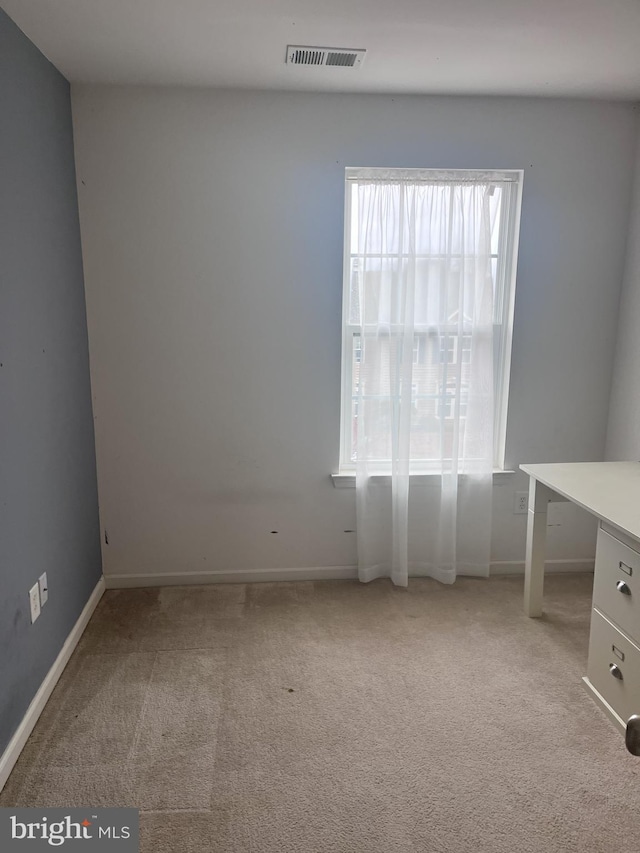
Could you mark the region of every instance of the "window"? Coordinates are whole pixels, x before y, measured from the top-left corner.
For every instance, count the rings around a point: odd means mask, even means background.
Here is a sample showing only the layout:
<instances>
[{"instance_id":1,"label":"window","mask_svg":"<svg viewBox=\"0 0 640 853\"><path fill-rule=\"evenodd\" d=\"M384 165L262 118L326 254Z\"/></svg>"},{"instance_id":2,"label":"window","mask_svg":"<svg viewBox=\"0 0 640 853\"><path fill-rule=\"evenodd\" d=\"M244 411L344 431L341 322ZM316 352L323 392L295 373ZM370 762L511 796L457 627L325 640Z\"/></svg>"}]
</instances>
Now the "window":
<instances>
[{"instance_id":1,"label":"window","mask_svg":"<svg viewBox=\"0 0 640 853\"><path fill-rule=\"evenodd\" d=\"M522 178L520 171L490 172L451 171L446 174L439 170L346 169L343 322L341 470L354 470L357 458L359 400L376 408L377 424L390 423L392 402L384 389L391 366L403 359L411 362L410 381L404 385L411 410L411 462L413 470L428 470L453 441L454 419L467 417L474 354L473 319L465 314L467 304L463 298L466 265L474 263L473 244L447 242L446 218L454 203L464 203L466 189L483 187L483 200L490 217L490 248L487 243L493 297L494 466L503 468L516 263ZM364 210L362 186L370 174L378 182L382 173L384 181L416 187L437 187L436 200L442 207L442 219L431 216L427 230L421 233L420 213L402 211L404 216L414 215L411 247L405 235L397 235L392 250L371 224L371 216L388 216L387 212ZM399 353L393 318L399 309L390 285L395 276L412 276L412 303L415 316L412 346ZM382 469L390 461L390 440L381 432L374 455ZM369 299L376 300L377 332L372 336L365 317ZM368 243L364 248L360 232L366 216ZM367 382L360 398L360 377ZM388 322L384 317L384 299L388 307ZM394 276L386 274L393 265ZM378 382L381 393L374 393Z\"/></svg>"},{"instance_id":2,"label":"window","mask_svg":"<svg viewBox=\"0 0 640 853\"><path fill-rule=\"evenodd\" d=\"M457 362L457 336L452 335L448 335L440 340L439 355L439 363L448 364L453 364Z\"/></svg>"},{"instance_id":3,"label":"window","mask_svg":"<svg viewBox=\"0 0 640 853\"><path fill-rule=\"evenodd\" d=\"M471 359L471 336L463 335L461 339L457 334L453 334L440 338L439 355L439 359L440 363L451 364L456 364L460 358L462 363L469 364Z\"/></svg>"},{"instance_id":4,"label":"window","mask_svg":"<svg viewBox=\"0 0 640 853\"><path fill-rule=\"evenodd\" d=\"M438 419L450 420L454 418L456 413L456 405L458 405L460 418L465 418L466 414L468 394L468 387L464 384L462 384L458 393L454 383L448 383L440 386L439 394L437 404L437 415Z\"/></svg>"}]
</instances>

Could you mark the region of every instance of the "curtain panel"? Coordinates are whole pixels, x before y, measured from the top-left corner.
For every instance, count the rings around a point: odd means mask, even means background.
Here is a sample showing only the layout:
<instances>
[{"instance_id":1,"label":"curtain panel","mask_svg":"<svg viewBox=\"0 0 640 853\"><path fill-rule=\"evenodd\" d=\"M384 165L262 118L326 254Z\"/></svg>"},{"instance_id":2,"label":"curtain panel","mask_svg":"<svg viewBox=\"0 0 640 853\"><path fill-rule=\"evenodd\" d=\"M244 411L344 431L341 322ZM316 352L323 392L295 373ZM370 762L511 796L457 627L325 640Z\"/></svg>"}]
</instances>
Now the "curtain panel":
<instances>
[{"instance_id":1,"label":"curtain panel","mask_svg":"<svg viewBox=\"0 0 640 853\"><path fill-rule=\"evenodd\" d=\"M358 563L363 582L388 575L396 585L407 586L409 575L430 576L451 584L458 574L489 575L494 444L494 301L498 224L501 199L499 173L478 173L380 173L362 171L351 183L351 237L348 321L354 336L354 401ZM438 486L411 488L411 473L437 473ZM390 475L390 486L371 477L383 473Z\"/></svg>"}]
</instances>

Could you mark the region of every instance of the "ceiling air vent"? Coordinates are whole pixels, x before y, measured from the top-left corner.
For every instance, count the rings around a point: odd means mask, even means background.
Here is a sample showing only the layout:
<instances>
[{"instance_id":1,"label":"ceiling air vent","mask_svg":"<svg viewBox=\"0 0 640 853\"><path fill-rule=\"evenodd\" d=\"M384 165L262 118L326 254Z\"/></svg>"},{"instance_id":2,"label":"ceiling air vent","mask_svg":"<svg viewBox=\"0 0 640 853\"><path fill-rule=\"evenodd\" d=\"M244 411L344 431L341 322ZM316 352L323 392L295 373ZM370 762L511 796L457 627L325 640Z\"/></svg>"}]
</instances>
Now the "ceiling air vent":
<instances>
[{"instance_id":1,"label":"ceiling air vent","mask_svg":"<svg viewBox=\"0 0 640 853\"><path fill-rule=\"evenodd\" d=\"M311 66L328 66L358 68L363 62L366 51L362 49L327 48L307 46L289 46L287 48L287 56L286 60L288 64Z\"/></svg>"}]
</instances>

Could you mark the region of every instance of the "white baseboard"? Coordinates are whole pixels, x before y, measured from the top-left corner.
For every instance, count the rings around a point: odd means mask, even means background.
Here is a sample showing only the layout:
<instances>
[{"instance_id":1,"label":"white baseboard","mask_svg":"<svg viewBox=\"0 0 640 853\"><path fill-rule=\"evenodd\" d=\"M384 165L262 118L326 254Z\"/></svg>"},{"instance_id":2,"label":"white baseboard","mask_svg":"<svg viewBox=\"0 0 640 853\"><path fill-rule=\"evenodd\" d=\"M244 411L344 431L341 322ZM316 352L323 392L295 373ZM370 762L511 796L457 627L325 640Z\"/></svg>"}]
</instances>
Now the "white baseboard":
<instances>
[{"instance_id":1,"label":"white baseboard","mask_svg":"<svg viewBox=\"0 0 640 853\"><path fill-rule=\"evenodd\" d=\"M59 654L30 704L23 719L4 752L0 758L0 791L3 789L20 755L51 694L62 674L92 615L105 590L105 579L101 577L93 591L81 614L67 638Z\"/></svg>"},{"instance_id":2,"label":"white baseboard","mask_svg":"<svg viewBox=\"0 0 640 853\"><path fill-rule=\"evenodd\" d=\"M203 585L221 583L241 583L351 579L357 579L358 571L356 566L324 566L319 567L255 569L243 569L232 571L221 571L169 573L119 574L105 575L104 579L107 589L150 587L182 585ZM548 561L545 565L545 573L594 572L594 559ZM524 574L525 561L501 561L491 563L490 575Z\"/></svg>"},{"instance_id":3,"label":"white baseboard","mask_svg":"<svg viewBox=\"0 0 640 853\"><path fill-rule=\"evenodd\" d=\"M545 561L545 574L566 573L593 573L595 563L594 559L563 559L557 560ZM497 561L491 563L490 570L490 575L511 575L524 574L525 566L525 561Z\"/></svg>"},{"instance_id":4,"label":"white baseboard","mask_svg":"<svg viewBox=\"0 0 640 853\"><path fill-rule=\"evenodd\" d=\"M233 571L187 572L183 573L131 574L105 575L106 589L184 585L198 585L222 583L243 583L316 580L357 579L357 566L330 566L323 567L256 569L244 569Z\"/></svg>"}]
</instances>

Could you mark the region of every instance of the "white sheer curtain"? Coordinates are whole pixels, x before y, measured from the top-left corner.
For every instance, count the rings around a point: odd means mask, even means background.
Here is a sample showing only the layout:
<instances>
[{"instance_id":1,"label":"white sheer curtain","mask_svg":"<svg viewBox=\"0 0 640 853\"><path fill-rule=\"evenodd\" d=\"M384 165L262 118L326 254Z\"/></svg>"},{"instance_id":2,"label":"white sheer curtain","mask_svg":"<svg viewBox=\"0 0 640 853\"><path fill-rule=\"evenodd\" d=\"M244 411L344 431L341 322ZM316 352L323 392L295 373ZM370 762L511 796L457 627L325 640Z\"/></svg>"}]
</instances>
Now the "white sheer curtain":
<instances>
[{"instance_id":1,"label":"white sheer curtain","mask_svg":"<svg viewBox=\"0 0 640 853\"><path fill-rule=\"evenodd\" d=\"M430 576L451 584L458 573L488 576L491 527L494 401L493 340L496 227L500 206L500 184L488 174L430 173L418 181L413 170L407 173L356 177L351 185L351 285L349 297L350 322L358 335L355 455L359 576L364 581L388 575L396 585L407 586L409 575ZM439 473L438 487L410 486L410 470ZM386 481L373 475L387 472L391 474L391 487Z\"/></svg>"}]
</instances>

